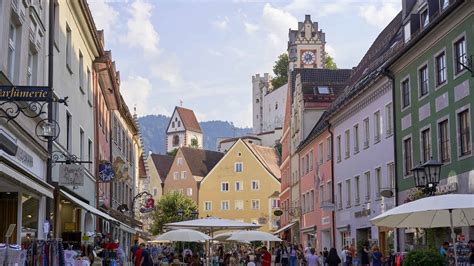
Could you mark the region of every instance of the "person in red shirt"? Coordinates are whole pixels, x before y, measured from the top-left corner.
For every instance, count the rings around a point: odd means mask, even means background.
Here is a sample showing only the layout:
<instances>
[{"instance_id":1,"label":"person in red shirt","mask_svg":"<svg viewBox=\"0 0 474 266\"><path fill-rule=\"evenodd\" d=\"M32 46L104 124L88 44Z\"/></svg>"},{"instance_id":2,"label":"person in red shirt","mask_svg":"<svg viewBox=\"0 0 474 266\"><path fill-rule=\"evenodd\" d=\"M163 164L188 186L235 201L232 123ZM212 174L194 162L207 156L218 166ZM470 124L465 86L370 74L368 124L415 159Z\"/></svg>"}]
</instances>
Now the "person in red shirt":
<instances>
[{"instance_id":1,"label":"person in red shirt","mask_svg":"<svg viewBox=\"0 0 474 266\"><path fill-rule=\"evenodd\" d=\"M139 266L141 265L142 253L145 247L145 244L143 243L142 242L137 250L136 249L135 256L135 266Z\"/></svg>"},{"instance_id":2,"label":"person in red shirt","mask_svg":"<svg viewBox=\"0 0 474 266\"><path fill-rule=\"evenodd\" d=\"M261 248L261 252L262 256L261 255L262 261L262 266L271 266L271 264L272 256L270 252L269 253L267 249L265 246Z\"/></svg>"}]
</instances>

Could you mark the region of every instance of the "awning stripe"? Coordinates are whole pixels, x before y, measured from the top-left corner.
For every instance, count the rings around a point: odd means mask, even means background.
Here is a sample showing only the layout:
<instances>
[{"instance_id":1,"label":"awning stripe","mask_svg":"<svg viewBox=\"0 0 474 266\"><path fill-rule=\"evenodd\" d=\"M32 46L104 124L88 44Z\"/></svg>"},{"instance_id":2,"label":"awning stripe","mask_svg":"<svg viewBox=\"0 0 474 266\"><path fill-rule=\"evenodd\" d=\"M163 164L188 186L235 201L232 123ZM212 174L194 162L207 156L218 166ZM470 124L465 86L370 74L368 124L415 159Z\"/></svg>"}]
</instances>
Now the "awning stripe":
<instances>
[{"instance_id":1,"label":"awning stripe","mask_svg":"<svg viewBox=\"0 0 474 266\"><path fill-rule=\"evenodd\" d=\"M120 223L119 222L119 221L108 214L99 210L94 207L89 205L81 200L75 197L63 190L60 190L60 193L70 200L84 209L94 214L112 222Z\"/></svg>"},{"instance_id":2,"label":"awning stripe","mask_svg":"<svg viewBox=\"0 0 474 266\"><path fill-rule=\"evenodd\" d=\"M272 234L276 235L287 230L293 226L295 223L296 225L296 222L292 222L294 223L291 223L279 229Z\"/></svg>"}]
</instances>

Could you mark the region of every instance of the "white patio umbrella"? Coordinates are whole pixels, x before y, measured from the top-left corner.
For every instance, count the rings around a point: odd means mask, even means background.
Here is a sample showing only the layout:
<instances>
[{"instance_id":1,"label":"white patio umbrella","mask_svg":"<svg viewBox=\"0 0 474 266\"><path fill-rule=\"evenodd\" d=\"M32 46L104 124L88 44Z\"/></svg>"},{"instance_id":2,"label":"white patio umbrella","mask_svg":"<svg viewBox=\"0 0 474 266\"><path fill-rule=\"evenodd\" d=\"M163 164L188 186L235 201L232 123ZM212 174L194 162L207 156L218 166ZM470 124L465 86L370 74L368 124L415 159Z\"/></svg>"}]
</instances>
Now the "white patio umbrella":
<instances>
[{"instance_id":1,"label":"white patio umbrella","mask_svg":"<svg viewBox=\"0 0 474 266\"><path fill-rule=\"evenodd\" d=\"M257 229L261 227L260 225L250 224L252 223L246 223L234 220L223 219L211 217L208 218L191 220L179 222L171 223L164 224L164 228L169 229L192 229L200 231L212 233L217 231L226 230L240 230Z\"/></svg>"},{"instance_id":2,"label":"white patio umbrella","mask_svg":"<svg viewBox=\"0 0 474 266\"><path fill-rule=\"evenodd\" d=\"M175 230L167 232L161 235L156 238L157 241L167 240L168 241L172 241L177 242L175 241L186 242L202 242L212 239L209 236L201 232L189 229L177 229L179 230Z\"/></svg>"},{"instance_id":3,"label":"white patio umbrella","mask_svg":"<svg viewBox=\"0 0 474 266\"><path fill-rule=\"evenodd\" d=\"M215 241L224 242L236 242L243 243L247 244L251 242L247 241L241 241L229 240L229 238L236 232L226 232L224 233L218 234L213 237L214 242Z\"/></svg>"},{"instance_id":4,"label":"white patio umbrella","mask_svg":"<svg viewBox=\"0 0 474 266\"><path fill-rule=\"evenodd\" d=\"M247 242L256 241L267 241L278 242L282 241L281 239L269 233L264 232L260 231L241 231L233 233L227 240L230 241L249 241Z\"/></svg>"},{"instance_id":5,"label":"white patio umbrella","mask_svg":"<svg viewBox=\"0 0 474 266\"><path fill-rule=\"evenodd\" d=\"M451 237L454 244L456 241L454 231L454 227L469 226L474 226L474 194L445 194L447 195L432 196L413 201L396 207L370 220L373 225L397 228L426 228L451 227ZM455 255L457 261L456 248Z\"/></svg>"}]
</instances>

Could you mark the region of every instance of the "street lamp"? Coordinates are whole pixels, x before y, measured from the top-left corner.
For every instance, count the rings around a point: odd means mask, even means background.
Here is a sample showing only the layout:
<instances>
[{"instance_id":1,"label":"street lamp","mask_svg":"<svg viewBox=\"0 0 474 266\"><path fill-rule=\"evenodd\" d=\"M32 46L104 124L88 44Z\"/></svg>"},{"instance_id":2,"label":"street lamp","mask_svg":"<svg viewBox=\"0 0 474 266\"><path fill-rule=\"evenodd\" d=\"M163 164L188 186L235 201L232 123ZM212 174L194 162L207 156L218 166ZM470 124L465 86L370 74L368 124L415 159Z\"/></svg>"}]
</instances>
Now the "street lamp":
<instances>
[{"instance_id":1,"label":"street lamp","mask_svg":"<svg viewBox=\"0 0 474 266\"><path fill-rule=\"evenodd\" d=\"M414 176L415 182L415 186L423 191L426 195L430 196L434 194L439 183L442 163L435 160L433 158L421 165L421 163L412 169Z\"/></svg>"}]
</instances>

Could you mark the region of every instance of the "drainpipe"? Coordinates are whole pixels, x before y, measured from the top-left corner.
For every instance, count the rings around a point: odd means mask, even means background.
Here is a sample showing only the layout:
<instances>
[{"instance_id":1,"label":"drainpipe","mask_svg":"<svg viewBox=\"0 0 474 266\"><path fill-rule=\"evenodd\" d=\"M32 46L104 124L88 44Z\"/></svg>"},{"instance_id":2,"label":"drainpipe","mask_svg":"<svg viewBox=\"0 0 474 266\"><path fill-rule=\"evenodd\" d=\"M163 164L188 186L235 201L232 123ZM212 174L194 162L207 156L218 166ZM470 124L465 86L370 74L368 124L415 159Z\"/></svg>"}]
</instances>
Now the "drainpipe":
<instances>
[{"instance_id":1,"label":"drainpipe","mask_svg":"<svg viewBox=\"0 0 474 266\"><path fill-rule=\"evenodd\" d=\"M334 192L334 149L333 132L331 129L331 125L332 124L328 123L328 130L330 134L331 142L331 182L332 186L331 191L332 203L334 204L335 193ZM335 208L332 212L332 241L331 246L335 248L336 238L336 233L335 229L336 225L335 220Z\"/></svg>"},{"instance_id":2,"label":"drainpipe","mask_svg":"<svg viewBox=\"0 0 474 266\"><path fill-rule=\"evenodd\" d=\"M395 107L395 82L395 78L394 74L390 71L385 68L382 70L382 74L390 79L391 83L392 91L392 118L394 122L393 123L393 140L394 160L395 182L394 186L395 185L393 193L394 193L394 197L395 205L398 205L398 191L397 172L397 157L396 134L396 127L395 118L396 114ZM400 252L399 237L399 230L397 227L395 230L395 244L396 252Z\"/></svg>"}]
</instances>

